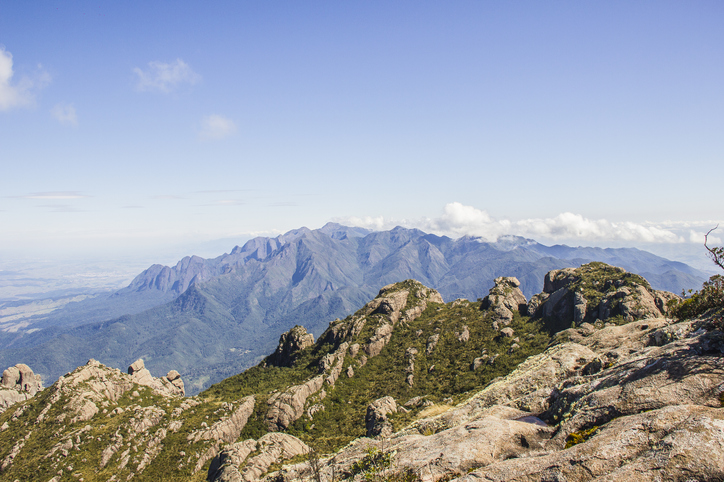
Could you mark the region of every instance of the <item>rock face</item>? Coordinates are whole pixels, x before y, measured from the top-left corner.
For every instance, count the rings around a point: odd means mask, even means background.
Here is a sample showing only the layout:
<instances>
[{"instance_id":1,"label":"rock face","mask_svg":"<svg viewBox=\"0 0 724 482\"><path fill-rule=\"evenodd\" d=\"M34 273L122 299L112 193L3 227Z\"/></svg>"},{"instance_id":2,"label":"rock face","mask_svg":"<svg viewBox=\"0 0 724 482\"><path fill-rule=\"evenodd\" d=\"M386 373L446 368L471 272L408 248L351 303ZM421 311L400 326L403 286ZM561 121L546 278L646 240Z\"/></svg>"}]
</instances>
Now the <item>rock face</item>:
<instances>
[{"instance_id":1,"label":"rock face","mask_svg":"<svg viewBox=\"0 0 724 482\"><path fill-rule=\"evenodd\" d=\"M319 391L323 387L324 379L324 375L319 375L303 384L294 386L284 391L272 395L268 401L269 409L266 415L266 425L268 430L273 431L279 431L285 429L304 414L304 409L307 399L313 394Z\"/></svg>"},{"instance_id":2,"label":"rock face","mask_svg":"<svg viewBox=\"0 0 724 482\"><path fill-rule=\"evenodd\" d=\"M645 279L616 267L594 262L575 269L571 268L550 271L545 277L543 292L533 297L527 307L527 315L553 320L560 326L573 324L577 326L585 322L593 323L600 319L601 323L613 319L628 322L636 319L661 317L666 315L668 301L678 297L671 293L653 290Z\"/></svg>"},{"instance_id":3,"label":"rock face","mask_svg":"<svg viewBox=\"0 0 724 482\"><path fill-rule=\"evenodd\" d=\"M283 391L271 395L267 402L269 408L266 414L266 425L269 431L279 431L285 429L304 414L308 399L316 393L321 396L320 392L325 384L333 388L341 372L343 363L349 344L344 342L334 352L323 357L320 363L321 374L314 377L302 384L293 386Z\"/></svg>"},{"instance_id":4,"label":"rock face","mask_svg":"<svg viewBox=\"0 0 724 482\"><path fill-rule=\"evenodd\" d=\"M481 305L481 309L492 311L496 316L496 318L506 324L510 323L513 318L513 311L526 312L527 301L521 290L519 289L520 283L516 277L499 277L494 280L495 284L488 294L483 300Z\"/></svg>"},{"instance_id":5,"label":"rock face","mask_svg":"<svg viewBox=\"0 0 724 482\"><path fill-rule=\"evenodd\" d=\"M26 400L32 397L43 388L41 379L39 375L35 375L30 367L24 364L18 364L4 370L0 387L0 414L16 403Z\"/></svg>"},{"instance_id":6,"label":"rock face","mask_svg":"<svg viewBox=\"0 0 724 482\"><path fill-rule=\"evenodd\" d=\"M279 339L279 343L274 353L267 358L267 363L276 366L291 366L297 353L306 348L314 344L314 338L312 334L308 333L304 327L297 325L287 332L283 333Z\"/></svg>"}]
</instances>

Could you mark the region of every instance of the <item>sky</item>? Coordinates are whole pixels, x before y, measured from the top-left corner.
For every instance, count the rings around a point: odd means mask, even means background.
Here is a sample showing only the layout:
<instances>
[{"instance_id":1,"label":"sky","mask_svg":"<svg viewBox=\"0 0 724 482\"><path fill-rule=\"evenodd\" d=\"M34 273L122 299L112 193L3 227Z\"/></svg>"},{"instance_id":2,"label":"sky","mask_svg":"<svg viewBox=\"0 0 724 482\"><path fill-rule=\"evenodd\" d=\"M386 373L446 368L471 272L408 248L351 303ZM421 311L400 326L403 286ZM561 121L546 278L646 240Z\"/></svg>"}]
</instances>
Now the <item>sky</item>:
<instances>
[{"instance_id":1,"label":"sky","mask_svg":"<svg viewBox=\"0 0 724 482\"><path fill-rule=\"evenodd\" d=\"M330 221L378 230L404 225L454 237L470 234L493 240L502 235L523 235L543 242L603 246L658 246L671 252L700 249L704 232L721 223L709 239L720 244L724 236L724 3L717 1L394 1L292 1L20 2L0 0L0 263L22 258L102 257L117 254L160 258L218 239L241 240L256 235L274 235L303 226L318 228Z\"/></svg>"}]
</instances>

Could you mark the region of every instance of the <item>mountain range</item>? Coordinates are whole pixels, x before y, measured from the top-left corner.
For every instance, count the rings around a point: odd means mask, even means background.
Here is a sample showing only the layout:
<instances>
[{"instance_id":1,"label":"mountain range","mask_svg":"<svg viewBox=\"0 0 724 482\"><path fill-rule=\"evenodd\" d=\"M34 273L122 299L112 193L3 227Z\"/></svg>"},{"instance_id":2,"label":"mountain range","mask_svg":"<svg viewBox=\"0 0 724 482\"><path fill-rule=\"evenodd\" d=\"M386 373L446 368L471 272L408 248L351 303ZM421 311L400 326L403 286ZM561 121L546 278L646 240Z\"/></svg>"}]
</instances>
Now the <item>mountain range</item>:
<instances>
[{"instance_id":1,"label":"mountain range","mask_svg":"<svg viewBox=\"0 0 724 482\"><path fill-rule=\"evenodd\" d=\"M185 257L173 267L154 265L140 274L124 290L67 305L55 312L28 320L23 326L0 336L0 365L29 364L49 383L92 357L109 366L124 366L141 357L152 372L180 371L185 380L188 393L195 393L254 364L275 347L279 334L300 323L312 334L321 334L330 319L344 317L358 309L384 285L413 278L438 291L447 302L458 298L477 300L488 294L498 276L516 276L520 281L520 288L527 298L542 290L543 275L551 270L578 266L591 261L602 261L643 275L654 288L676 292L700 286L707 276L694 268L633 248L610 249L543 245L529 239L508 236L491 243L471 236L454 239L399 227L388 231L375 232L330 223L319 229L300 228L274 238L257 237L217 258Z\"/></svg>"}]
</instances>

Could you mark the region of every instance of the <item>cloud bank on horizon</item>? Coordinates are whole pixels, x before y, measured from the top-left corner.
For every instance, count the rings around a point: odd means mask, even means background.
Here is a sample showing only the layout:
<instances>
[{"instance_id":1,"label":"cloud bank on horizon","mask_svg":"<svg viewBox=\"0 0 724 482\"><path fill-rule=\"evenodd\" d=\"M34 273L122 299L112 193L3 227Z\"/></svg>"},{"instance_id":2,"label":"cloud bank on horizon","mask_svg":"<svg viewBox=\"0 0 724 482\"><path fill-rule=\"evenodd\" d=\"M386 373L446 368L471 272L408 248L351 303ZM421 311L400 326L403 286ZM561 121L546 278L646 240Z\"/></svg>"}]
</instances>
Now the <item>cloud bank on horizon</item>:
<instances>
[{"instance_id":1,"label":"cloud bank on horizon","mask_svg":"<svg viewBox=\"0 0 724 482\"><path fill-rule=\"evenodd\" d=\"M471 236L478 236L491 241L510 235L526 237L541 241L566 242L629 243L702 243L706 232L718 223L714 221L684 222L670 222L661 224L625 222L614 222L603 219L589 219L579 214L564 212L554 217L514 220L493 218L487 211L457 202L445 204L442 216L434 218L423 218L412 220L402 220L382 217L356 217L336 218L336 222L347 225L375 230L387 230L397 226L419 229L423 231L452 237ZM709 240L715 244L720 244L723 240L715 235L710 235Z\"/></svg>"}]
</instances>

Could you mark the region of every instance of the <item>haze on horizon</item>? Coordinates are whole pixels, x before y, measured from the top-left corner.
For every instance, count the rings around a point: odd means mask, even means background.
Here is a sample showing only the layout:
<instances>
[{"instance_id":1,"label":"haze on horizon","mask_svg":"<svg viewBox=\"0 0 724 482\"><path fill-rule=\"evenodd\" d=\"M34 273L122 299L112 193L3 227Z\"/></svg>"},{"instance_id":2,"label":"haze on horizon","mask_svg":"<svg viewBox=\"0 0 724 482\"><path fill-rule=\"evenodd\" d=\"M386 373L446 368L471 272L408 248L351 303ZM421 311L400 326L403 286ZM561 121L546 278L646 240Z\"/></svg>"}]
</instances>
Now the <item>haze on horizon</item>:
<instances>
[{"instance_id":1,"label":"haze on horizon","mask_svg":"<svg viewBox=\"0 0 724 482\"><path fill-rule=\"evenodd\" d=\"M217 2L201 5L190 2L36 2L28 4L0 1L0 264L14 259L165 255L166 263L191 249L221 238L229 239L227 250L254 235L275 235L303 226L315 229L330 221L378 230L403 225L454 237L470 234L492 239L509 234L574 245L660 247L660 253L698 250L705 232L724 220L721 185L724 145L724 6L719 2L471 2ZM716 231L711 241L721 244L724 231Z\"/></svg>"}]
</instances>

